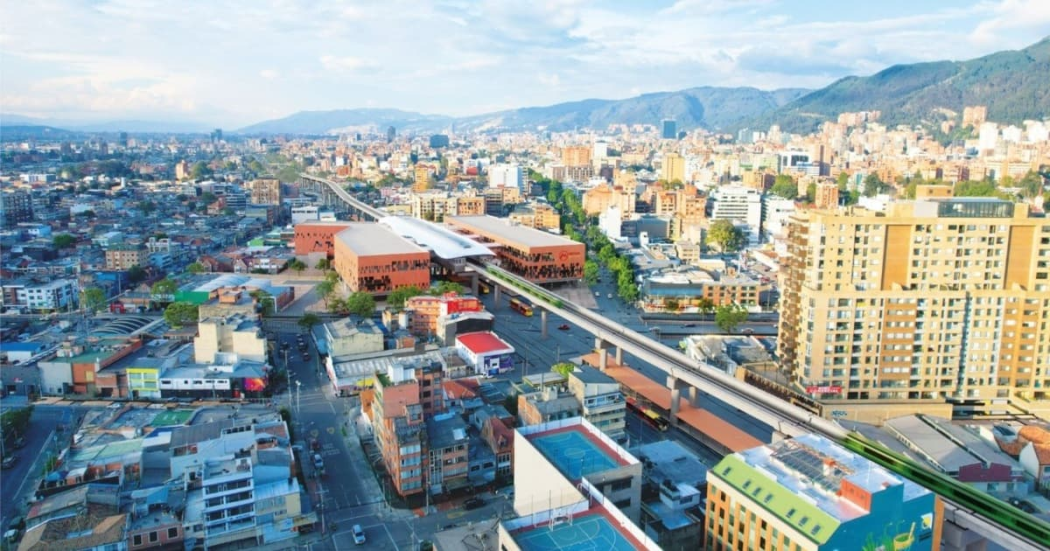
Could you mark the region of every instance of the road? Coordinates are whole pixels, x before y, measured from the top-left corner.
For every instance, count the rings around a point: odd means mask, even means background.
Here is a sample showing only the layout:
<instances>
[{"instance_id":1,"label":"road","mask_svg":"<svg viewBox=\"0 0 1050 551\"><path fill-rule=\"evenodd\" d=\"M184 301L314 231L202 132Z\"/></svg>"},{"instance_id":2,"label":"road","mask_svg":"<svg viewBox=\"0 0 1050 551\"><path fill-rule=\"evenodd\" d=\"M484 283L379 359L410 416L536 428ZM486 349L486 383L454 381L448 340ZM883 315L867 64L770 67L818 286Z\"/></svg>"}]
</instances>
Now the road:
<instances>
[{"instance_id":1,"label":"road","mask_svg":"<svg viewBox=\"0 0 1050 551\"><path fill-rule=\"evenodd\" d=\"M320 541L305 545L312 550L354 548L351 526L360 524L368 537L368 549L410 550L421 541L430 538L444 526L469 522L477 523L500 514L505 503L502 498L488 495L485 506L472 511L434 507L428 515L420 518L415 511L389 507L384 498L384 489L376 479L360 439L369 437L369 430L360 413L358 398L345 398L336 396L318 368L316 351L307 338L311 359L305 362L296 348L295 333L278 334L279 340L292 343L289 358L291 392L284 394L279 401L280 407L289 407L293 415L292 427L298 442L303 445L309 492L312 503L322 504L315 509L323 516L326 533ZM324 476L313 478L311 442L314 438L319 441L325 469Z\"/></svg>"},{"instance_id":2,"label":"road","mask_svg":"<svg viewBox=\"0 0 1050 551\"><path fill-rule=\"evenodd\" d=\"M0 503L0 525L6 530L7 524L13 517L24 515L28 498L31 496L34 486L42 474L43 467L49 456L61 451L58 442L69 437L73 424L90 408L75 406L35 405L25 437L26 443L25 448L14 450L4 450L8 453L14 453L18 458L17 464L10 469L0 471L0 487L4 496ZM56 430L61 422L66 424L65 431Z\"/></svg>"}]
</instances>

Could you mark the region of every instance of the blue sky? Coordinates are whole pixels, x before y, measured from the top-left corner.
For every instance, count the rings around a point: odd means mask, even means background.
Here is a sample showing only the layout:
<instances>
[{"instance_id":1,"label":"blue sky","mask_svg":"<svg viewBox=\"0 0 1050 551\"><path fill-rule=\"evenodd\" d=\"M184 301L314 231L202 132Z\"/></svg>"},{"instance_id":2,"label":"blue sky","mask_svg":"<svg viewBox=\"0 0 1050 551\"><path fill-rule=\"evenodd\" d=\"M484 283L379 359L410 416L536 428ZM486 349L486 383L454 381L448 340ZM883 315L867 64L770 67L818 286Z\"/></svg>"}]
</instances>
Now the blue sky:
<instances>
[{"instance_id":1,"label":"blue sky","mask_svg":"<svg viewBox=\"0 0 1050 551\"><path fill-rule=\"evenodd\" d=\"M35 0L5 3L0 15L0 108L6 113L70 120L142 119L199 121L231 128L304 110L370 107L391 107L420 112L461 115L595 97L622 98L642 93L699 86L820 87L848 74L869 75L893 64L942 59L967 59L1000 50L1026 47L1050 34L1050 0L911 1L723 0L602 1L574 0L393 0L346 2L298 0Z\"/></svg>"}]
</instances>

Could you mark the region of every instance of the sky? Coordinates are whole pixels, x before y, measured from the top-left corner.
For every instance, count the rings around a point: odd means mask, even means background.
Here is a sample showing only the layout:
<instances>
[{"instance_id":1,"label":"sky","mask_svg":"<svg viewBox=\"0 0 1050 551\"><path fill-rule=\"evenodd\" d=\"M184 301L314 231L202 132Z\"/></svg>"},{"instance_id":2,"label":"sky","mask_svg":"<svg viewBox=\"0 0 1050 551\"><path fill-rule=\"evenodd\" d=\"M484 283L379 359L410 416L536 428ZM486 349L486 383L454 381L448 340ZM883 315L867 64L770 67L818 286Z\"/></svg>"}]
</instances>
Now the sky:
<instances>
[{"instance_id":1,"label":"sky","mask_svg":"<svg viewBox=\"0 0 1050 551\"><path fill-rule=\"evenodd\" d=\"M751 86L763 89L790 87L819 88L845 75L869 75L894 64L947 59L968 59L1001 50L1023 48L1050 34L1050 0L929 1L925 0L832 1L802 0L478 0L391 0L340 2L329 0L34 0L4 2L0 9L0 109L4 113L59 120L153 120L199 122L231 129L299 111L377 107L458 116L591 98L624 98L643 93L703 86Z\"/></svg>"}]
</instances>

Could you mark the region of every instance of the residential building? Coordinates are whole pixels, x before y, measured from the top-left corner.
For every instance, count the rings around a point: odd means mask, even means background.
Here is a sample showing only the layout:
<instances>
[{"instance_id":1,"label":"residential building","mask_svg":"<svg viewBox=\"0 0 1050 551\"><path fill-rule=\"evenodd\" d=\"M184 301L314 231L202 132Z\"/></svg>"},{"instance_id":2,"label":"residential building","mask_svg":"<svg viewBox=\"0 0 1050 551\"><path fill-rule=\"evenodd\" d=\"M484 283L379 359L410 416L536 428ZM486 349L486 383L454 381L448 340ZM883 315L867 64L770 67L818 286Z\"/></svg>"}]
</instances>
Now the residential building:
<instances>
[{"instance_id":1,"label":"residential building","mask_svg":"<svg viewBox=\"0 0 1050 551\"><path fill-rule=\"evenodd\" d=\"M462 488L468 485L470 442L467 433L467 423L456 413L446 413L426 417L426 430L427 474L425 482L431 495L437 495Z\"/></svg>"},{"instance_id":2,"label":"residential building","mask_svg":"<svg viewBox=\"0 0 1050 551\"><path fill-rule=\"evenodd\" d=\"M57 279L44 283L33 283L18 287L16 291L16 304L23 306L34 312L61 311L70 311L76 308L78 304L78 285L76 279Z\"/></svg>"},{"instance_id":3,"label":"residential building","mask_svg":"<svg viewBox=\"0 0 1050 551\"><path fill-rule=\"evenodd\" d=\"M713 205L711 220L729 220L737 224L746 226L749 240L753 244L758 244L761 226L762 206L762 194L756 190L738 186L724 186L715 189L712 193Z\"/></svg>"},{"instance_id":4,"label":"residential building","mask_svg":"<svg viewBox=\"0 0 1050 551\"><path fill-rule=\"evenodd\" d=\"M468 216L481 215L485 213L485 197L473 195L454 195L447 192L430 191L425 193L413 194L411 198L411 212L413 217L425 220L440 222L447 216Z\"/></svg>"},{"instance_id":5,"label":"residential building","mask_svg":"<svg viewBox=\"0 0 1050 551\"><path fill-rule=\"evenodd\" d=\"M600 184L582 193L582 207L585 213L593 216L605 213L610 208L617 208L621 219L625 219L635 212L636 197L633 191L618 185Z\"/></svg>"},{"instance_id":6,"label":"residential building","mask_svg":"<svg viewBox=\"0 0 1050 551\"><path fill-rule=\"evenodd\" d=\"M267 359L267 343L256 315L233 314L228 316L201 319L198 324L198 334L194 339L194 360L198 363L216 363L218 354L233 354L240 359L265 363Z\"/></svg>"},{"instance_id":7,"label":"residential building","mask_svg":"<svg viewBox=\"0 0 1050 551\"><path fill-rule=\"evenodd\" d=\"M801 389L816 388L821 400L841 406L875 399L908 401L912 414L924 403L987 404L1022 396L1028 403L1046 402L1050 374L1039 368L1050 363L1050 264L1050 219L1031 217L1022 205L991 198L956 198L952 199L891 203L885 216L860 209L834 212L814 211L798 212L790 218L788 252L782 263L779 348L781 360Z\"/></svg>"},{"instance_id":8,"label":"residential building","mask_svg":"<svg viewBox=\"0 0 1050 551\"><path fill-rule=\"evenodd\" d=\"M678 138L677 131L677 125L675 119L665 119L661 121L661 138L674 140Z\"/></svg>"},{"instance_id":9,"label":"residential building","mask_svg":"<svg viewBox=\"0 0 1050 551\"><path fill-rule=\"evenodd\" d=\"M500 260L502 267L532 281L548 283L579 280L583 275L584 245L566 238L535 229L512 224L508 221L489 216L451 217L445 220L449 226L484 243L495 243L501 245L495 252Z\"/></svg>"},{"instance_id":10,"label":"residential building","mask_svg":"<svg viewBox=\"0 0 1050 551\"><path fill-rule=\"evenodd\" d=\"M281 185L280 181L275 178L261 178L249 182L247 186L250 190L250 203L258 205L281 205L283 197Z\"/></svg>"},{"instance_id":11,"label":"residential building","mask_svg":"<svg viewBox=\"0 0 1050 551\"><path fill-rule=\"evenodd\" d=\"M490 167L488 171L489 179L489 187L495 188L504 187L508 187L518 189L523 195L528 191L525 187L527 183L524 170L520 165L508 164L497 164Z\"/></svg>"},{"instance_id":12,"label":"residential building","mask_svg":"<svg viewBox=\"0 0 1050 551\"><path fill-rule=\"evenodd\" d=\"M11 227L21 223L33 221L33 213L32 196L27 191L14 191L5 189L0 194L0 226L5 227Z\"/></svg>"},{"instance_id":13,"label":"residential building","mask_svg":"<svg viewBox=\"0 0 1050 551\"><path fill-rule=\"evenodd\" d=\"M425 249L401 237L382 224L374 223L353 223L335 236L333 267L351 292L363 291L374 294L385 295L398 288L413 285L424 289L430 286L430 253Z\"/></svg>"},{"instance_id":14,"label":"residential building","mask_svg":"<svg viewBox=\"0 0 1050 551\"><path fill-rule=\"evenodd\" d=\"M839 188L836 182L832 181L825 181L816 184L816 192L814 200L814 207L821 209L831 209L837 207L839 203Z\"/></svg>"},{"instance_id":15,"label":"residential building","mask_svg":"<svg viewBox=\"0 0 1050 551\"><path fill-rule=\"evenodd\" d=\"M935 495L929 490L843 448L821 436L808 434L726 456L717 466L707 472L707 495L705 548L715 550L749 548L759 550L797 549L802 550L856 549L885 542L894 548L918 551L940 550L940 519Z\"/></svg>"},{"instance_id":16,"label":"residential building","mask_svg":"<svg viewBox=\"0 0 1050 551\"><path fill-rule=\"evenodd\" d=\"M403 497L424 492L423 472L426 467L425 452L426 429L418 384L409 371L395 371L376 380L372 402L372 424L376 444L382 456L386 470L390 476L394 490Z\"/></svg>"},{"instance_id":17,"label":"residential building","mask_svg":"<svg viewBox=\"0 0 1050 551\"><path fill-rule=\"evenodd\" d=\"M135 266L142 267L149 264L149 252L145 247L131 246L113 246L105 251L106 270L127 270Z\"/></svg>"},{"instance_id":18,"label":"residential building","mask_svg":"<svg viewBox=\"0 0 1050 551\"><path fill-rule=\"evenodd\" d=\"M420 164L415 167L413 172L414 176L413 191L417 193L425 192L427 190L431 188L433 182L431 169L428 165Z\"/></svg>"},{"instance_id":19,"label":"residential building","mask_svg":"<svg viewBox=\"0 0 1050 551\"><path fill-rule=\"evenodd\" d=\"M516 207L511 212L508 218L513 222L523 226L541 230L550 230L561 231L561 221L559 212L547 203L527 203Z\"/></svg>"},{"instance_id":20,"label":"residential building","mask_svg":"<svg viewBox=\"0 0 1050 551\"><path fill-rule=\"evenodd\" d=\"M661 168L661 179L667 182L671 182L675 181L682 182L686 182L685 159L682 155L676 153L666 153L663 158Z\"/></svg>"},{"instance_id":21,"label":"residential building","mask_svg":"<svg viewBox=\"0 0 1050 551\"><path fill-rule=\"evenodd\" d=\"M404 305L404 311L409 313L409 323L407 327L412 334L419 336L438 335L442 317L469 312L481 312L485 310L484 306L478 298L470 296L461 296L453 293L440 296L424 295L409 298Z\"/></svg>"},{"instance_id":22,"label":"residential building","mask_svg":"<svg viewBox=\"0 0 1050 551\"><path fill-rule=\"evenodd\" d=\"M359 318L355 316L324 323L321 327L320 333L324 341L324 348L329 356L333 358L371 353L384 350L384 335L380 327L370 318Z\"/></svg>"},{"instance_id":23,"label":"residential building","mask_svg":"<svg viewBox=\"0 0 1050 551\"><path fill-rule=\"evenodd\" d=\"M562 149L562 164L566 167L591 167L591 159L592 149L584 145L569 146Z\"/></svg>"},{"instance_id":24,"label":"residential building","mask_svg":"<svg viewBox=\"0 0 1050 551\"><path fill-rule=\"evenodd\" d=\"M529 393L519 393L517 398L518 408L518 420L520 426L531 426L559 420L580 417L583 413L582 407L578 399L572 394L559 392L559 388L554 386L545 386L538 391Z\"/></svg>"},{"instance_id":25,"label":"residential building","mask_svg":"<svg viewBox=\"0 0 1050 551\"><path fill-rule=\"evenodd\" d=\"M652 537L664 551L691 551L700 547L703 540L704 521L704 509L703 498L706 494L707 468L695 455L674 440L663 440L636 447L632 452L643 464L643 486L640 523L648 536Z\"/></svg>"},{"instance_id":26,"label":"residential building","mask_svg":"<svg viewBox=\"0 0 1050 551\"><path fill-rule=\"evenodd\" d=\"M568 390L582 406L582 414L585 419L615 441L626 440L626 403L620 391L620 384L613 378L592 367L584 365L577 367L568 377Z\"/></svg>"}]
</instances>

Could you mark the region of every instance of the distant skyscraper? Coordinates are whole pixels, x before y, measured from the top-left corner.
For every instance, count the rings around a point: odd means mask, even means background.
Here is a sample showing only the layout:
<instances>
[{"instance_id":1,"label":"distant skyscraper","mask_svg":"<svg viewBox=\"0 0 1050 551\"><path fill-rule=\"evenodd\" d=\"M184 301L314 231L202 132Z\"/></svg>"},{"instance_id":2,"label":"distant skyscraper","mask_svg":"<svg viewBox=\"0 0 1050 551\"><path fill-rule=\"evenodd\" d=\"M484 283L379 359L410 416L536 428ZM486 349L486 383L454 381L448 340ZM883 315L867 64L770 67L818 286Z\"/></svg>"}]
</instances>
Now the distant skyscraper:
<instances>
[{"instance_id":1,"label":"distant skyscraper","mask_svg":"<svg viewBox=\"0 0 1050 551\"><path fill-rule=\"evenodd\" d=\"M396 137L396 128L393 126L389 126L386 133L386 138L388 142L392 142Z\"/></svg>"},{"instance_id":2,"label":"distant skyscraper","mask_svg":"<svg viewBox=\"0 0 1050 551\"><path fill-rule=\"evenodd\" d=\"M450 142L449 136L442 134L436 134L430 136L429 140L429 144L431 148L448 147Z\"/></svg>"},{"instance_id":3,"label":"distant skyscraper","mask_svg":"<svg viewBox=\"0 0 1050 551\"><path fill-rule=\"evenodd\" d=\"M677 127L675 119L666 119L662 121L662 139L677 139Z\"/></svg>"},{"instance_id":4,"label":"distant skyscraper","mask_svg":"<svg viewBox=\"0 0 1050 551\"><path fill-rule=\"evenodd\" d=\"M223 133L221 128L215 128L211 133L211 141L216 142L222 141L223 137Z\"/></svg>"}]
</instances>

